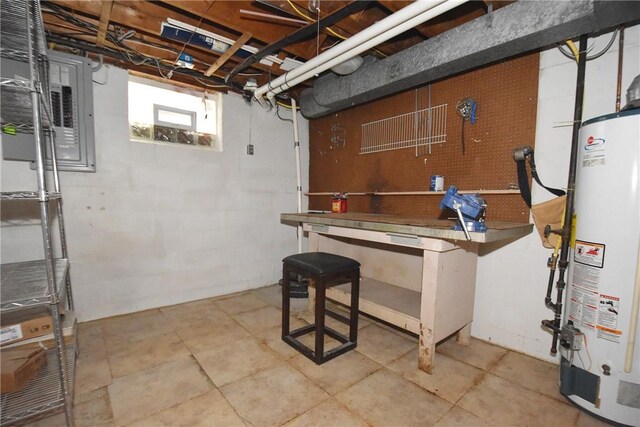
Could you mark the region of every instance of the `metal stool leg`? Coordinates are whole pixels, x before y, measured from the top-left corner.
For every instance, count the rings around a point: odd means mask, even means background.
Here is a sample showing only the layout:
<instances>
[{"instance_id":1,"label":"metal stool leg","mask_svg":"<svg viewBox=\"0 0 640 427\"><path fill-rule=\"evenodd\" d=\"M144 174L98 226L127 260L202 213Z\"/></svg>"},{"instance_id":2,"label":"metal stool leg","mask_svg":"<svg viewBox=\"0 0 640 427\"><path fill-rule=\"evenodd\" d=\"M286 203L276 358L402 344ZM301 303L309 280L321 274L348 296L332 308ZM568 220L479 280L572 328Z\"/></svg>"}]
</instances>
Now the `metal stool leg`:
<instances>
[{"instance_id":1,"label":"metal stool leg","mask_svg":"<svg viewBox=\"0 0 640 427\"><path fill-rule=\"evenodd\" d=\"M316 363L322 363L324 356L324 343L325 321L325 303L326 289L324 277L320 277L315 281L316 287L315 323L315 355Z\"/></svg>"},{"instance_id":2,"label":"metal stool leg","mask_svg":"<svg viewBox=\"0 0 640 427\"><path fill-rule=\"evenodd\" d=\"M352 273L351 290L351 304L350 311L349 334L349 340L354 343L358 342L357 341L358 324L359 306L359 290L360 278L359 269Z\"/></svg>"},{"instance_id":3,"label":"metal stool leg","mask_svg":"<svg viewBox=\"0 0 640 427\"><path fill-rule=\"evenodd\" d=\"M283 263L283 273L282 296L282 336L283 338L290 333L290 275L288 265L285 263Z\"/></svg>"}]
</instances>

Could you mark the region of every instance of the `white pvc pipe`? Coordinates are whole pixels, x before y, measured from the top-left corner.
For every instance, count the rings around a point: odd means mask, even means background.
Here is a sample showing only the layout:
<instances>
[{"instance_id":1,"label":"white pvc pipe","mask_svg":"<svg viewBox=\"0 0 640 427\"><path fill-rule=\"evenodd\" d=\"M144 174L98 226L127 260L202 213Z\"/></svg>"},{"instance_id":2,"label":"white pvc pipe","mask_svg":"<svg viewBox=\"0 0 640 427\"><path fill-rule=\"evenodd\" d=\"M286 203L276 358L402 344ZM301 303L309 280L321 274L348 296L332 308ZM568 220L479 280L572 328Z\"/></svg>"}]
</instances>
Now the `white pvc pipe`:
<instances>
[{"instance_id":1,"label":"white pvc pipe","mask_svg":"<svg viewBox=\"0 0 640 427\"><path fill-rule=\"evenodd\" d=\"M297 196L297 212L302 213L302 196L301 173L300 147L298 131L297 112L297 104L295 99L291 97L291 102L294 137L294 144L296 163ZM301 223L299 223L297 233L298 231L298 253L302 253L302 249L303 231Z\"/></svg>"},{"instance_id":2,"label":"white pvc pipe","mask_svg":"<svg viewBox=\"0 0 640 427\"><path fill-rule=\"evenodd\" d=\"M339 55L316 67L305 75L287 79L286 83L282 84L275 90L271 90L267 92L267 97L272 100L277 94L294 86L308 79L313 75L327 70L333 67L394 37L426 21L442 14L469 0L449 0L436 6L429 10L394 27L388 31L372 38L353 49Z\"/></svg>"},{"instance_id":3,"label":"white pvc pipe","mask_svg":"<svg viewBox=\"0 0 640 427\"><path fill-rule=\"evenodd\" d=\"M335 47L306 62L305 64L290 71L271 82L257 89L254 96L262 105L268 105L263 97L265 93L270 100L277 94L306 80L317 73L324 71L357 55L397 35L464 3L469 0L423 0L415 2L344 41Z\"/></svg>"}]
</instances>

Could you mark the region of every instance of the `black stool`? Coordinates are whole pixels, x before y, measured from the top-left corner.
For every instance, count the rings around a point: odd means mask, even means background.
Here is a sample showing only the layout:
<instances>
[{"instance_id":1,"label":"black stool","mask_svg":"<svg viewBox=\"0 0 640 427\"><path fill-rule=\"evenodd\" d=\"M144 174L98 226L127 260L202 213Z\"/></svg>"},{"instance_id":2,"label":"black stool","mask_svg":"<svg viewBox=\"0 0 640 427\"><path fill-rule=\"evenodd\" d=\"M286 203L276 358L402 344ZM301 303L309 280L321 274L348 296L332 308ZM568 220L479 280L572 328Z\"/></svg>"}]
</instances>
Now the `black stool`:
<instances>
[{"instance_id":1,"label":"black stool","mask_svg":"<svg viewBox=\"0 0 640 427\"><path fill-rule=\"evenodd\" d=\"M360 263L352 259L338 255L321 252L310 252L289 256L283 259L283 274L282 295L283 299L282 316L282 339L317 364L321 364L356 347L357 343L359 291ZM315 323L290 332L290 273L294 273L309 279L315 284L316 297L315 306ZM346 282L351 281L351 298L350 317L348 318L325 308L326 288ZM349 325L349 338L325 325L325 314ZM315 331L315 351L300 342L297 337ZM341 342L341 345L324 353L324 333Z\"/></svg>"}]
</instances>

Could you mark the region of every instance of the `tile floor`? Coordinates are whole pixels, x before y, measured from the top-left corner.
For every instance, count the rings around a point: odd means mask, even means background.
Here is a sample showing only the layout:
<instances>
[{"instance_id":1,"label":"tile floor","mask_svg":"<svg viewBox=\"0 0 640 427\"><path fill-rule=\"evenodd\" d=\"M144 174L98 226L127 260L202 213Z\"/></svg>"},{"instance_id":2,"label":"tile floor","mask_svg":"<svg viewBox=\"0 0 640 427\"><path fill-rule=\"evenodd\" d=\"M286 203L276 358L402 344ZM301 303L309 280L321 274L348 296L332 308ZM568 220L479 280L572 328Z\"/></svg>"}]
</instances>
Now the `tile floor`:
<instances>
[{"instance_id":1,"label":"tile floor","mask_svg":"<svg viewBox=\"0 0 640 427\"><path fill-rule=\"evenodd\" d=\"M466 348L450 340L437 346L435 374L429 376L417 369L417 339L366 317L361 318L358 348L318 367L280 340L281 305L278 285L227 296L199 301L86 323L79 325L79 350L75 388L75 421L77 426L349 426L598 426L603 424L570 406L556 390L556 366L477 340ZM292 327L303 326L310 319L305 300L292 300L295 313ZM31 426L64 426L63 414L34 422ZM346 332L346 326L329 319L331 325ZM328 346L337 343L327 337Z\"/></svg>"}]
</instances>

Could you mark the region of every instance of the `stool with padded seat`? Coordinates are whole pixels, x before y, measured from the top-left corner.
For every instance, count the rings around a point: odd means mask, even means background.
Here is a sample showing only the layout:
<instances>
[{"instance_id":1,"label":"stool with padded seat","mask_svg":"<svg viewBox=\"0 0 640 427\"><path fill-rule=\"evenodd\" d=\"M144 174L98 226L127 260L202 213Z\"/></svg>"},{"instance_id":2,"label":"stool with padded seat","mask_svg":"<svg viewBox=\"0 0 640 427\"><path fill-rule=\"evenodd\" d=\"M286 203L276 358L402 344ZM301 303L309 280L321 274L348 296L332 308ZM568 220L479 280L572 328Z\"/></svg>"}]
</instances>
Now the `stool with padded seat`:
<instances>
[{"instance_id":1,"label":"stool with padded seat","mask_svg":"<svg viewBox=\"0 0 640 427\"><path fill-rule=\"evenodd\" d=\"M357 343L360 263L350 258L323 252L310 252L288 256L283 259L283 274L282 295L283 299L282 314L282 339L317 364L321 364L338 356L356 347ZM290 332L290 273L297 274L310 280L315 286L316 295L315 308L315 323ZM349 319L343 316L327 309L325 305L326 289L332 286L347 282L351 281L351 302ZM325 325L325 314L349 325L349 338ZM296 338L315 331L315 349L313 350L301 342ZM325 334L339 341L341 345L326 352L324 350L324 338Z\"/></svg>"}]
</instances>

